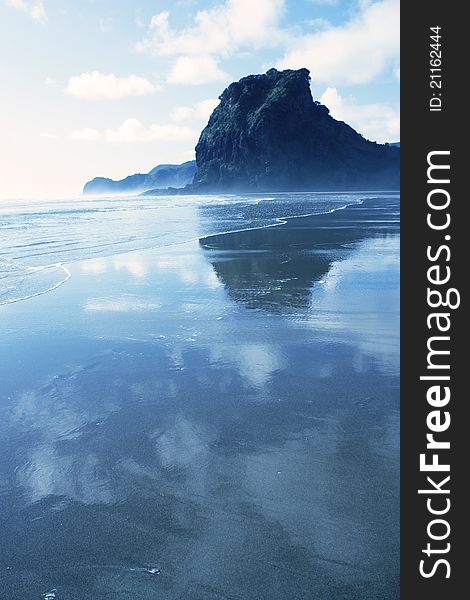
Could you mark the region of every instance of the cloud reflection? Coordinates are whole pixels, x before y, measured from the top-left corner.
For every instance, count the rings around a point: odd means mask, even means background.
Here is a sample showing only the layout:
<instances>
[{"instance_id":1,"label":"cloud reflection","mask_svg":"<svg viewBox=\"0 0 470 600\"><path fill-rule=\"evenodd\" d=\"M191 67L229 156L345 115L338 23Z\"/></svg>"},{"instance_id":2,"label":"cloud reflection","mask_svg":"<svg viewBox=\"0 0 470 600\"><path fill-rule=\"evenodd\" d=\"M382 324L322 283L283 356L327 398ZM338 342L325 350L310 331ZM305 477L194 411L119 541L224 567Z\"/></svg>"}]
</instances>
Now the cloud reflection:
<instances>
[{"instance_id":1,"label":"cloud reflection","mask_svg":"<svg viewBox=\"0 0 470 600\"><path fill-rule=\"evenodd\" d=\"M161 308L161 304L143 301L137 298L136 299L126 297L124 298L90 298L85 304L84 308L86 311L97 312L117 312L140 311L151 311Z\"/></svg>"}]
</instances>

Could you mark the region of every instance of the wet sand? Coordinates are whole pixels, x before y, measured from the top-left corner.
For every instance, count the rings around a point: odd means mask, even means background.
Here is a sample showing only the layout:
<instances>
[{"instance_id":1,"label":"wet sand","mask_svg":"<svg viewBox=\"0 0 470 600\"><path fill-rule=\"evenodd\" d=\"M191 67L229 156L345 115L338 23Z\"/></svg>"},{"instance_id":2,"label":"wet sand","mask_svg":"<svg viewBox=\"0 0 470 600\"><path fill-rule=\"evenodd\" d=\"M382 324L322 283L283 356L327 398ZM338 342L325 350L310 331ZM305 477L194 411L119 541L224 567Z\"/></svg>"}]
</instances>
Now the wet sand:
<instances>
[{"instance_id":1,"label":"wet sand","mask_svg":"<svg viewBox=\"0 0 470 600\"><path fill-rule=\"evenodd\" d=\"M2 396L0 408L0 597L34 600L49 591L58 599L273 600L398 599L399 553L399 331L398 295L399 201L382 197L326 215L289 219L285 225L209 237L193 242L69 264L71 279L51 293L0 308L0 337Z\"/></svg>"}]
</instances>

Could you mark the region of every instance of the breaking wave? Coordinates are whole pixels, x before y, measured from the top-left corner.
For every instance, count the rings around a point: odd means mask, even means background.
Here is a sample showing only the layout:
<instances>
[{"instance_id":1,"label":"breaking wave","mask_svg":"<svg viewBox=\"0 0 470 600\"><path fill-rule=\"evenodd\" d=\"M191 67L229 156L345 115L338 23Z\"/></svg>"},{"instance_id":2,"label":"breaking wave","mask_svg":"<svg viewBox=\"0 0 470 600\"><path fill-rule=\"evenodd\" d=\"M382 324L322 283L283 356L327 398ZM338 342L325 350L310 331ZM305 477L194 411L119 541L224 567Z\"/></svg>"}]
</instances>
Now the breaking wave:
<instances>
[{"instance_id":1,"label":"breaking wave","mask_svg":"<svg viewBox=\"0 0 470 600\"><path fill-rule=\"evenodd\" d=\"M70 278L70 273L64 265L58 264L36 267L26 265L19 261L15 261L9 258L5 259L0 259L0 305L8 304L44 294L58 288Z\"/></svg>"}]
</instances>

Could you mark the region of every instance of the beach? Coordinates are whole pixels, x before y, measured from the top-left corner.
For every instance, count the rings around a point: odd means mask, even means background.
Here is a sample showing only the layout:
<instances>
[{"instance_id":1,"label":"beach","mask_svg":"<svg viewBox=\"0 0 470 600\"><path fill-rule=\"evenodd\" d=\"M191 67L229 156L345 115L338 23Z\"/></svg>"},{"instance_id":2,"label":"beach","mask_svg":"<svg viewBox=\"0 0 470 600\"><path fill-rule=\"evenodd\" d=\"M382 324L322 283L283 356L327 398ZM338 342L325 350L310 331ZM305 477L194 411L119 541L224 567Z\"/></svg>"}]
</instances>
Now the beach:
<instances>
[{"instance_id":1,"label":"beach","mask_svg":"<svg viewBox=\"0 0 470 600\"><path fill-rule=\"evenodd\" d=\"M39 216L49 236L36 229L7 259L29 264L21 272L26 288L5 287L9 302L0 306L1 397L0 412L0 597L28 600L50 593L62 600L89 598L191 600L341 600L396 599L399 594L399 197L393 193L330 199L296 197L289 211L266 198L258 202L197 203L174 214L166 203L160 212L145 208L122 225L125 211L66 215L68 227L77 229L72 240L51 234L45 215ZM84 252L91 230L80 229L84 218L99 234L99 219L122 219L114 230L119 246L98 236L92 250ZM29 247L38 235L49 241L42 252L51 255L45 261Z\"/></svg>"}]
</instances>

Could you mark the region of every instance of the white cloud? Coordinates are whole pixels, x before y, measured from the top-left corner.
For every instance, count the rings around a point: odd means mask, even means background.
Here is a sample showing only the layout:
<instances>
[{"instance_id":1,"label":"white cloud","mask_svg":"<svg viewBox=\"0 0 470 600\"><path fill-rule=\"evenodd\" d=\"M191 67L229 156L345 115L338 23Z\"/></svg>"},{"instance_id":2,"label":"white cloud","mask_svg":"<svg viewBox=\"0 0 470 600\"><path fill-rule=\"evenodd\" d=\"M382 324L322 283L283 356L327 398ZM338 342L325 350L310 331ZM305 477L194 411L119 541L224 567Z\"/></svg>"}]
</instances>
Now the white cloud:
<instances>
[{"instance_id":1,"label":"white cloud","mask_svg":"<svg viewBox=\"0 0 470 600\"><path fill-rule=\"evenodd\" d=\"M182 141L194 139L197 134L191 129L187 127L170 124L153 124L147 128L138 120L134 118L130 118L125 121L116 130L106 129L105 136L108 141L123 141L127 142L142 141L150 141L155 140L171 142L172 141Z\"/></svg>"},{"instance_id":2,"label":"white cloud","mask_svg":"<svg viewBox=\"0 0 470 600\"><path fill-rule=\"evenodd\" d=\"M213 111L220 101L219 99L207 99L197 103L194 107L184 106L179 106L175 108L171 115L172 120L176 122L180 122L193 119L203 121L207 121Z\"/></svg>"},{"instance_id":3,"label":"white cloud","mask_svg":"<svg viewBox=\"0 0 470 600\"><path fill-rule=\"evenodd\" d=\"M219 65L219 60L241 52L276 46L284 49L284 55L278 63L279 68L310 68L314 80L330 85L367 83L385 70L397 64L399 56L399 0L360 0L357 4L357 13L347 22L338 26L332 26L325 21L313 21L309 24L320 30L303 35L297 30L280 26L285 4L284 0L228 0L211 9L198 11L191 26L179 29L171 28L169 11L158 13L152 17L146 38L137 45L137 51L177 57L168 79L171 83L204 83L225 79L226 75ZM316 4L334 4L336 0L312 0Z\"/></svg>"},{"instance_id":4,"label":"white cloud","mask_svg":"<svg viewBox=\"0 0 470 600\"><path fill-rule=\"evenodd\" d=\"M380 103L359 105L350 100L345 100L341 97L336 88L328 87L321 97L320 101L328 107L333 117L346 122L367 138L379 142L390 142L399 140L400 136L400 118L397 110L386 104Z\"/></svg>"},{"instance_id":5,"label":"white cloud","mask_svg":"<svg viewBox=\"0 0 470 600\"><path fill-rule=\"evenodd\" d=\"M148 127L144 126L137 118L129 118L115 129L109 128L103 131L100 131L96 129L88 128L73 131L71 137L76 140L91 141L101 140L109 142L147 142L155 140L169 142L195 140L197 139L197 132L188 127L174 124L153 124Z\"/></svg>"},{"instance_id":6,"label":"white cloud","mask_svg":"<svg viewBox=\"0 0 470 600\"><path fill-rule=\"evenodd\" d=\"M399 0L383 0L378 2L361 4L361 13L343 25L330 28L320 32L295 38L290 41L288 50L278 65L281 68L296 68L305 67L310 68L313 80L323 82L329 85L336 85L340 83L353 84L367 83L382 72L389 65L397 62L399 55Z\"/></svg>"},{"instance_id":7,"label":"white cloud","mask_svg":"<svg viewBox=\"0 0 470 600\"><path fill-rule=\"evenodd\" d=\"M43 23L47 21L47 15L44 4L44 0L2 0L4 4L12 7L22 11L29 15L30 17L39 22Z\"/></svg>"},{"instance_id":8,"label":"white cloud","mask_svg":"<svg viewBox=\"0 0 470 600\"><path fill-rule=\"evenodd\" d=\"M256 49L275 45L284 34L279 27L279 22L284 10L285 0L226 0L226 2L207 10L197 11L192 26L178 30L170 28L170 13L166 11L153 15L149 27L147 37L136 46L137 51L160 55L179 57L171 70L168 80L172 83L182 83L201 84L229 78L218 66L218 58L234 54L242 50Z\"/></svg>"},{"instance_id":9,"label":"white cloud","mask_svg":"<svg viewBox=\"0 0 470 600\"><path fill-rule=\"evenodd\" d=\"M180 122L194 118L194 108L187 106L177 106L172 112L170 116L173 121Z\"/></svg>"},{"instance_id":10,"label":"white cloud","mask_svg":"<svg viewBox=\"0 0 470 600\"><path fill-rule=\"evenodd\" d=\"M113 74L104 74L95 70L90 72L85 72L78 76L74 76L70 78L67 86L64 91L67 94L86 99L117 99L132 96L140 96L157 91L160 87L153 84L145 78L133 74L125 77L119 77Z\"/></svg>"},{"instance_id":11,"label":"white cloud","mask_svg":"<svg viewBox=\"0 0 470 600\"><path fill-rule=\"evenodd\" d=\"M218 63L214 58L206 56L181 56L176 61L168 77L169 83L186 84L194 84L192 85L204 84L216 81L225 81L229 79L229 76L219 68Z\"/></svg>"},{"instance_id":12,"label":"white cloud","mask_svg":"<svg viewBox=\"0 0 470 600\"><path fill-rule=\"evenodd\" d=\"M146 51L160 55L226 55L236 52L241 46L245 46L257 48L274 44L279 34L278 24L284 10L285 0L228 0L226 2L211 9L198 11L195 16L193 26L177 31L171 29L169 22L170 13L166 11L155 15L151 18L148 37L137 45L137 51Z\"/></svg>"}]
</instances>

